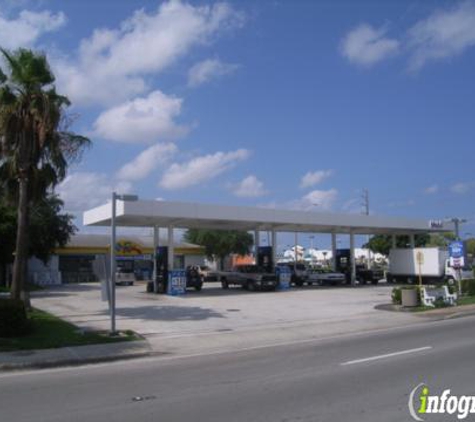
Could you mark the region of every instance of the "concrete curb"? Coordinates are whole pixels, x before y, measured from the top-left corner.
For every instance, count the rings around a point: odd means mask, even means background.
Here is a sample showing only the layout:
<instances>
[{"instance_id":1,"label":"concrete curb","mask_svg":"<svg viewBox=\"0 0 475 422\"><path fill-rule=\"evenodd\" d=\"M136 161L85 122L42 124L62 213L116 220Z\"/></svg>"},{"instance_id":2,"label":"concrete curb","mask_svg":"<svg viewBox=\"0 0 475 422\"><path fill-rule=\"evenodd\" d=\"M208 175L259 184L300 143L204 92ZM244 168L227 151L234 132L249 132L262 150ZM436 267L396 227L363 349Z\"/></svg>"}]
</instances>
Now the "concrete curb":
<instances>
[{"instance_id":1,"label":"concrete curb","mask_svg":"<svg viewBox=\"0 0 475 422\"><path fill-rule=\"evenodd\" d=\"M129 342L70 347L66 347L57 349L31 350L29 351L5 352L0 353L0 372L30 369L42 369L56 367L78 366L92 364L142 358L151 356L155 354L147 340L138 340Z\"/></svg>"},{"instance_id":2,"label":"concrete curb","mask_svg":"<svg viewBox=\"0 0 475 422\"><path fill-rule=\"evenodd\" d=\"M374 309L381 311L395 312L402 313L411 314L420 318L430 319L435 320L446 320L466 317L475 315L475 308L471 305L464 305L457 307L451 307L436 309L432 309L425 311L415 312L411 310L400 307L400 305L388 304L384 304L375 306ZM462 309L466 307L469 309Z\"/></svg>"}]
</instances>

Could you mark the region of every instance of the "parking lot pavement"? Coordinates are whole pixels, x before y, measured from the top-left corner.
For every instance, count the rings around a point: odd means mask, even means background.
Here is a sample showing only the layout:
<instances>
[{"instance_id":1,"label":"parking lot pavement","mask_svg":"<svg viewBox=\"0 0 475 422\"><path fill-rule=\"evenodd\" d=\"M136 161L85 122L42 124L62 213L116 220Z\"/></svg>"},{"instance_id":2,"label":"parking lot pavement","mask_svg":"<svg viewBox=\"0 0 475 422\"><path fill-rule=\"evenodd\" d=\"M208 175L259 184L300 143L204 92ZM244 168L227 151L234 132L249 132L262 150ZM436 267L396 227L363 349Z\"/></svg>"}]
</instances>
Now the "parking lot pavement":
<instances>
[{"instance_id":1,"label":"parking lot pavement","mask_svg":"<svg viewBox=\"0 0 475 422\"><path fill-rule=\"evenodd\" d=\"M185 296L175 297L145 293L145 284L117 288L117 326L119 330L131 329L145 336L157 351L178 353L199 353L206 350L218 350L237 347L244 348L278 343L304 340L400 326L420 321L416 316L404 313L396 313L374 310L375 305L389 303L391 286L373 286L324 288L320 287L302 287L280 292L250 292L237 288L222 290L217 283L207 283L201 292L189 291ZM106 303L100 300L100 287L96 284L82 284L62 286L35 293L32 299L34 306L54 314L71 322L84 329L106 330L111 326Z\"/></svg>"}]
</instances>

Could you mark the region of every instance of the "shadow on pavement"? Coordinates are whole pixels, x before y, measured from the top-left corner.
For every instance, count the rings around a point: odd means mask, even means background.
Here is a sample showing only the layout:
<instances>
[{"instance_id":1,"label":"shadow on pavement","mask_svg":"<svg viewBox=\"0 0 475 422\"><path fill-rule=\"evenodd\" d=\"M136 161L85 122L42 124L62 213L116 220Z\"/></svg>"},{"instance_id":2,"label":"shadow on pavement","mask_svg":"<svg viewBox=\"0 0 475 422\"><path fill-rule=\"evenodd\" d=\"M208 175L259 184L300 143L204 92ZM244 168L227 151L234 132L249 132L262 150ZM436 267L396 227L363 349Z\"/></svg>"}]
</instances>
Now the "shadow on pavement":
<instances>
[{"instance_id":1,"label":"shadow on pavement","mask_svg":"<svg viewBox=\"0 0 475 422\"><path fill-rule=\"evenodd\" d=\"M217 312L211 309L196 307L182 307L161 305L159 306L144 306L124 308L122 307L117 308L116 312L117 316L135 319L140 319L152 321L199 321L214 318L226 318L223 314ZM108 315L108 311L102 311L103 314Z\"/></svg>"}]
</instances>

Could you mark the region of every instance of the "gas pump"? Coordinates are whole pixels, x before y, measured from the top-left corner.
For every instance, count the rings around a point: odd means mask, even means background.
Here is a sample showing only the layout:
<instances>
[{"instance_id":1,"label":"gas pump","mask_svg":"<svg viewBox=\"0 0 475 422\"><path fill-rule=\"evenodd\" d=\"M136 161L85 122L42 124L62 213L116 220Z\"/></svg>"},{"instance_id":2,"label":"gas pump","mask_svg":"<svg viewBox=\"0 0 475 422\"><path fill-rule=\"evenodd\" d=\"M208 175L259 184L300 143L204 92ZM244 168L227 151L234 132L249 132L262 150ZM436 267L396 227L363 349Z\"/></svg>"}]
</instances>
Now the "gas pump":
<instances>
[{"instance_id":1,"label":"gas pump","mask_svg":"<svg viewBox=\"0 0 475 422\"><path fill-rule=\"evenodd\" d=\"M257 264L258 266L263 268L265 272L270 273L272 273L274 270L273 254L273 250L271 246L262 246L258 248L257 255Z\"/></svg>"},{"instance_id":2,"label":"gas pump","mask_svg":"<svg viewBox=\"0 0 475 422\"><path fill-rule=\"evenodd\" d=\"M162 246L157 248L155 257L156 261L156 277L157 293L163 294L167 292L168 276L168 247Z\"/></svg>"},{"instance_id":3,"label":"gas pump","mask_svg":"<svg viewBox=\"0 0 475 422\"><path fill-rule=\"evenodd\" d=\"M336 249L336 260L335 271L345 274L347 283L349 283L351 279L350 249Z\"/></svg>"}]
</instances>

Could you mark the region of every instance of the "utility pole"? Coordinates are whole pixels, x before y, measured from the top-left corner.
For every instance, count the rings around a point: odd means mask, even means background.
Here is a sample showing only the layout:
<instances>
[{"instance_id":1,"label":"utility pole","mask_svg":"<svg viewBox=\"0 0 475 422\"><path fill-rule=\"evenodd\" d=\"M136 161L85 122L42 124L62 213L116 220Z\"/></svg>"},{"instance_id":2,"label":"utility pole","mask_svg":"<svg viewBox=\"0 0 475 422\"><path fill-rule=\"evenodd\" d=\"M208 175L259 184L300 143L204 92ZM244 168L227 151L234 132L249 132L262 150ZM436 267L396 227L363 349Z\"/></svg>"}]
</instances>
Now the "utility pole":
<instances>
[{"instance_id":1,"label":"utility pole","mask_svg":"<svg viewBox=\"0 0 475 422\"><path fill-rule=\"evenodd\" d=\"M362 192L362 200L363 214L369 216L370 213L369 208L369 190L365 187ZM371 267L371 252L369 248L368 249L367 264L367 268L370 269ZM366 236L367 244L368 244L370 239L369 235Z\"/></svg>"},{"instance_id":2,"label":"utility pole","mask_svg":"<svg viewBox=\"0 0 475 422\"><path fill-rule=\"evenodd\" d=\"M365 215L369 215L369 190L365 188L362 192L362 200L363 214Z\"/></svg>"},{"instance_id":3,"label":"utility pole","mask_svg":"<svg viewBox=\"0 0 475 422\"><path fill-rule=\"evenodd\" d=\"M451 218L447 218L446 221L451 222L454 224L454 232L456 240L460 240L460 225L467 222L467 220L462 218L457 217L453 217Z\"/></svg>"}]
</instances>

